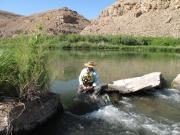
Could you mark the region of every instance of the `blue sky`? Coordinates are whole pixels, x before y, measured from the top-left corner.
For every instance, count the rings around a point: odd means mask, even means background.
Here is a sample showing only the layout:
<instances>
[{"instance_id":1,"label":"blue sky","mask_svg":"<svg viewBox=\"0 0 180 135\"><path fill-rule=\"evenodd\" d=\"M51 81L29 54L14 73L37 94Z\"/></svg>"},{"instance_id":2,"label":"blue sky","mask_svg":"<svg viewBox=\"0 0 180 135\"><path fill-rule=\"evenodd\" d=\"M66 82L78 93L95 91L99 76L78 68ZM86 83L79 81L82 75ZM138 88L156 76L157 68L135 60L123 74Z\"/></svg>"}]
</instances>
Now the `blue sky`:
<instances>
[{"instance_id":1,"label":"blue sky","mask_svg":"<svg viewBox=\"0 0 180 135\"><path fill-rule=\"evenodd\" d=\"M46 11L52 9L56 9L64 7L67 7L78 12L78 13L82 15L88 19L92 19L98 17L98 16L102 10L115 2L117 0L0 0L0 10L3 10L19 14L27 16L32 14L35 13Z\"/></svg>"}]
</instances>

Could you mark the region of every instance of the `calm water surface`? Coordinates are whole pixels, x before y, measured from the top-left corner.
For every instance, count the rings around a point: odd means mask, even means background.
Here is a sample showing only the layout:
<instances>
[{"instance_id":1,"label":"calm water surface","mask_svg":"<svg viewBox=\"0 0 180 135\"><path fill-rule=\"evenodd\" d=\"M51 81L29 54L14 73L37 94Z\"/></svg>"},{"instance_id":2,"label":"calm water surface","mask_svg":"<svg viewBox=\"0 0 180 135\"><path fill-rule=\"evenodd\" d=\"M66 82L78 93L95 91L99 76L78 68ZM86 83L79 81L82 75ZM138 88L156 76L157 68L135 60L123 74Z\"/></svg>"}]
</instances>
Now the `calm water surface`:
<instances>
[{"instance_id":1,"label":"calm water surface","mask_svg":"<svg viewBox=\"0 0 180 135\"><path fill-rule=\"evenodd\" d=\"M180 71L180 55L176 54L160 54L126 53L105 51L103 52L96 52L92 51L88 52L84 51L66 51L62 52L58 51L53 51L49 53L49 62L48 62L51 81L51 88L53 92L60 94L60 95L65 111L64 115L59 115L41 128L31 134L36 135L40 134L47 135L180 135L180 91L168 88L171 82ZM96 68L100 74L102 82L107 83L116 80L132 77L140 76L147 73L154 72L161 72L167 81L167 89L149 91L129 96L113 96L113 102L101 105L85 103L76 99L76 91L78 87L78 76L85 62L90 60L94 60L97 64Z\"/></svg>"}]
</instances>

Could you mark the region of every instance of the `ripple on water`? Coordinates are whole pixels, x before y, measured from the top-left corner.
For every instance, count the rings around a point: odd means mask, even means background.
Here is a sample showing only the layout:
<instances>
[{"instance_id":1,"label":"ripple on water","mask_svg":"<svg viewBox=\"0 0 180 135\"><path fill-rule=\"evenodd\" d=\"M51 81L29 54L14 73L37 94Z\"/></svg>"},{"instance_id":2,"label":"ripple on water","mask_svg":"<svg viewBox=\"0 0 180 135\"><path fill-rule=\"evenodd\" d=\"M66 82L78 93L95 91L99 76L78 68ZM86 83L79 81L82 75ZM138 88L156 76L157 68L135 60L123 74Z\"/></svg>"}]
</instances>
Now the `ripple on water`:
<instances>
[{"instance_id":1,"label":"ripple on water","mask_svg":"<svg viewBox=\"0 0 180 135\"><path fill-rule=\"evenodd\" d=\"M154 95L168 101L168 102L175 103L180 103L180 91L175 89L162 89L164 90L156 91L154 94Z\"/></svg>"},{"instance_id":2,"label":"ripple on water","mask_svg":"<svg viewBox=\"0 0 180 135\"><path fill-rule=\"evenodd\" d=\"M91 118L100 119L105 121L114 125L115 124L118 126L120 126L130 131L133 131L137 133L141 133L142 132L147 135L153 134L162 135L171 135L169 134L178 135L180 134L180 123L176 123L171 121L162 122L158 122L152 119L147 117L142 114L137 114L132 112L128 112L122 111L112 105L110 105L99 109L99 110L93 112L86 115L86 117Z\"/></svg>"}]
</instances>

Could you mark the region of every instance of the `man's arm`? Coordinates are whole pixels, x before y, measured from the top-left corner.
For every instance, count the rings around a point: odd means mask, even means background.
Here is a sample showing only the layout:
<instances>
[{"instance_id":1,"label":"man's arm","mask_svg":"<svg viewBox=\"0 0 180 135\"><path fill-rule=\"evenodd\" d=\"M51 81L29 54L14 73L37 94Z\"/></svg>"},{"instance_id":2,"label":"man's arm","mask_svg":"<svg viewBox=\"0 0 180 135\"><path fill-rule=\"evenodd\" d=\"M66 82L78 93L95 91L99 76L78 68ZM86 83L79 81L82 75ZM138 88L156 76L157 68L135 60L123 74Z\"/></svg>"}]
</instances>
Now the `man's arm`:
<instances>
[{"instance_id":1,"label":"man's arm","mask_svg":"<svg viewBox=\"0 0 180 135\"><path fill-rule=\"evenodd\" d=\"M94 75L94 80L93 85L94 87L100 84L100 76L99 75L95 70Z\"/></svg>"},{"instance_id":2,"label":"man's arm","mask_svg":"<svg viewBox=\"0 0 180 135\"><path fill-rule=\"evenodd\" d=\"M79 85L83 85L82 78L82 77L85 73L85 69L83 69L80 74L79 77Z\"/></svg>"}]
</instances>

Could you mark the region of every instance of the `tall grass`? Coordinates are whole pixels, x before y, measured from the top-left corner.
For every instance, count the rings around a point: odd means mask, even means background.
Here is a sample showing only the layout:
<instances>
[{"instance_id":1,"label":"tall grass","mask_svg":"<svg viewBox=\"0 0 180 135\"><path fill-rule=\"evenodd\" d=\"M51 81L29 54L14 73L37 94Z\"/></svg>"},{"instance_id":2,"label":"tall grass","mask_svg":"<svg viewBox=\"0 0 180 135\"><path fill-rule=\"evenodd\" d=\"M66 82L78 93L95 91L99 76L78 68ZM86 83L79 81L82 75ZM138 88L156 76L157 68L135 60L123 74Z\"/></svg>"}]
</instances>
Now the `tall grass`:
<instances>
[{"instance_id":1,"label":"tall grass","mask_svg":"<svg viewBox=\"0 0 180 135\"><path fill-rule=\"evenodd\" d=\"M152 46L175 47L179 47L180 45L180 38L166 37L147 37L135 36L115 35L103 35L105 36L97 35L88 35L68 34L61 34L54 36L49 36L45 34L37 34L36 37L38 40L33 40L34 44L39 45L50 48L58 48L56 47L62 48L68 46L72 47L72 48L77 45L78 46L82 46L82 48L86 46L86 45L90 45L90 49L91 47L90 43L91 44L97 46L107 46L107 49L109 45L114 46L145 46L147 47ZM21 35L21 36L14 38L1 38L0 41L0 47L12 47L17 46L20 44L26 44L28 39L34 37L33 35L31 36L27 36Z\"/></svg>"},{"instance_id":2,"label":"tall grass","mask_svg":"<svg viewBox=\"0 0 180 135\"><path fill-rule=\"evenodd\" d=\"M39 37L33 37L29 39L29 44L25 45L21 45L21 47L18 51L17 49L17 57L19 68L20 73L19 80L20 81L19 86L21 92L23 93L40 92L48 90L49 85L48 74L46 67L46 56L44 52L42 47L37 45L37 42L40 42L41 38ZM24 52L23 55L22 57L22 52Z\"/></svg>"},{"instance_id":3,"label":"tall grass","mask_svg":"<svg viewBox=\"0 0 180 135\"><path fill-rule=\"evenodd\" d=\"M70 34L68 35L62 34L55 36L49 36L41 32L42 28L39 26L39 30L36 34L29 36L25 35L21 35L17 37L13 38L0 38L0 48L4 50L4 51L0 53L0 88L5 87L12 86L9 88L15 88L19 93L20 97L39 93L47 91L49 88L49 81L48 72L46 68L46 55L44 49L48 48L54 49L59 48L63 49L90 50L90 49L97 50L118 50L125 51L148 52L180 52L180 38L162 37L146 37L126 36L118 35L114 36L110 35L106 35L102 36L98 35L89 35L83 36L85 35Z\"/></svg>"},{"instance_id":4,"label":"tall grass","mask_svg":"<svg viewBox=\"0 0 180 135\"><path fill-rule=\"evenodd\" d=\"M44 51L42 47L37 44L42 41L41 40L41 34L39 37L35 36L33 36L29 38L26 37L26 42L23 40L18 40L21 42L15 46L6 50L6 53L2 53L0 56L0 87L4 86L10 86L15 88L19 93L19 97L24 97L28 99L36 97L41 93L47 91L49 87L49 82L48 73L46 67L46 56ZM16 41L16 39L14 43L18 43ZM13 40L9 40L10 42ZM9 92L11 92L10 89Z\"/></svg>"},{"instance_id":5,"label":"tall grass","mask_svg":"<svg viewBox=\"0 0 180 135\"><path fill-rule=\"evenodd\" d=\"M18 83L18 78L19 72L17 63L14 58L14 55L10 53L4 52L6 53L1 54L0 57L0 88L2 93L2 88L6 94L9 90L5 90L7 89L11 89L11 93L8 94L13 96L17 95L17 93L19 93ZM15 92L14 92L14 88L17 91ZM12 95L13 92L15 95Z\"/></svg>"}]
</instances>

